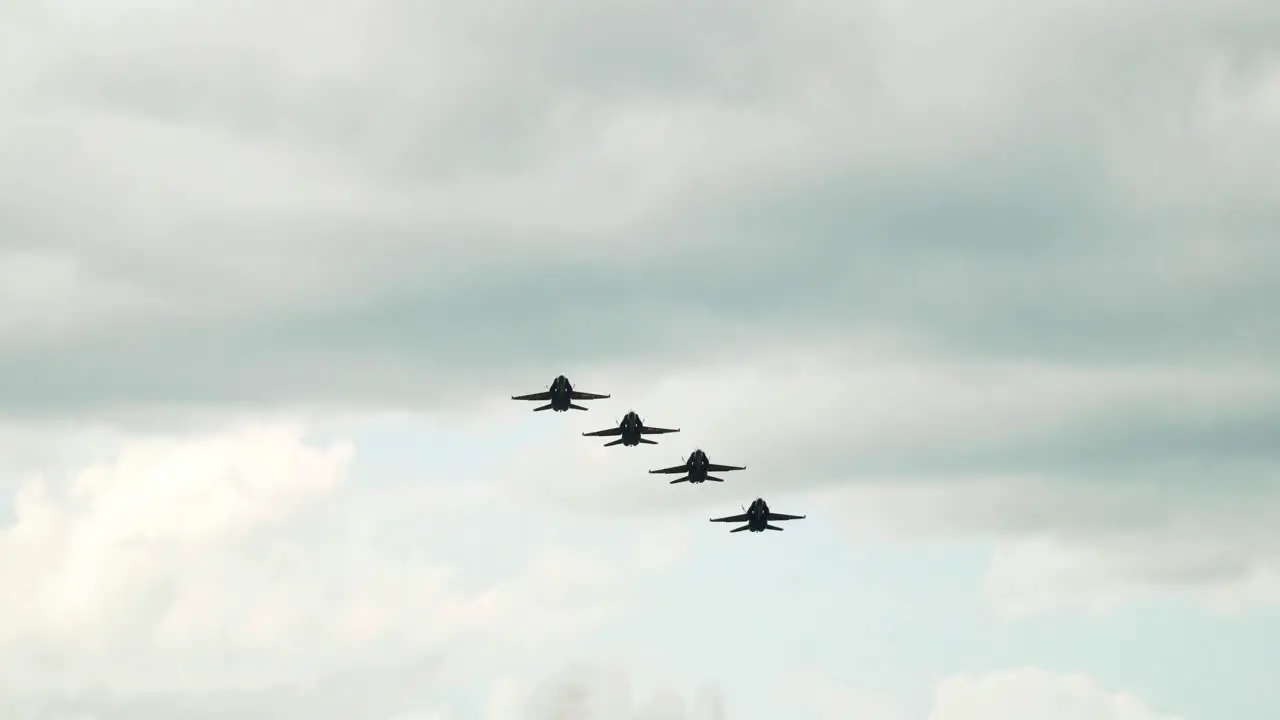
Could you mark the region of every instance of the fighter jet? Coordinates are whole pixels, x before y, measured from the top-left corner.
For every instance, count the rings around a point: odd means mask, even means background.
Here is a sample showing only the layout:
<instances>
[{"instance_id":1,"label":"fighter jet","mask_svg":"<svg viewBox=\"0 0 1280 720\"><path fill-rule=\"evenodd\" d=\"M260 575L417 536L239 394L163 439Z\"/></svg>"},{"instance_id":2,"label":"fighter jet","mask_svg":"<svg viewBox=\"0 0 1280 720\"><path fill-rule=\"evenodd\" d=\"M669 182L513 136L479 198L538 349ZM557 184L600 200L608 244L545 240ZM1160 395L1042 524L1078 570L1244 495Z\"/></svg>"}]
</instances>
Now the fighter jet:
<instances>
[{"instance_id":1,"label":"fighter jet","mask_svg":"<svg viewBox=\"0 0 1280 720\"><path fill-rule=\"evenodd\" d=\"M512 400L539 401L551 401L544 405L534 408L534 411L552 410L556 412L565 412L571 409L586 411L588 408L573 403L576 400L585 400L608 399L611 395L586 393L574 390L568 379L564 375L560 375L552 381L547 391L519 396L513 396Z\"/></svg>"},{"instance_id":2,"label":"fighter jet","mask_svg":"<svg viewBox=\"0 0 1280 720\"><path fill-rule=\"evenodd\" d=\"M642 435L675 433L681 431L677 429L658 428L645 426L638 414L630 410L622 419L617 427L593 432L582 433L586 437L620 436L618 440L606 443L604 447L619 445L628 446L636 446L640 444L657 444L654 440L645 439Z\"/></svg>"},{"instance_id":3,"label":"fighter jet","mask_svg":"<svg viewBox=\"0 0 1280 720\"><path fill-rule=\"evenodd\" d=\"M720 522L735 523L746 522L747 524L729 531L733 533L749 530L754 533L769 530L783 531L783 528L774 526L770 522L789 520L802 519L806 516L800 516L772 513L764 499L758 498L741 514L733 516L711 519L710 522Z\"/></svg>"},{"instance_id":4,"label":"fighter jet","mask_svg":"<svg viewBox=\"0 0 1280 720\"><path fill-rule=\"evenodd\" d=\"M745 470L745 466L740 467L714 464L710 463L706 453L700 449L695 449L683 464L659 470L651 470L649 474L673 474L682 473L686 476L669 482L673 484L688 482L695 485L706 481L723 482L721 478L710 476L708 472L719 472Z\"/></svg>"}]
</instances>

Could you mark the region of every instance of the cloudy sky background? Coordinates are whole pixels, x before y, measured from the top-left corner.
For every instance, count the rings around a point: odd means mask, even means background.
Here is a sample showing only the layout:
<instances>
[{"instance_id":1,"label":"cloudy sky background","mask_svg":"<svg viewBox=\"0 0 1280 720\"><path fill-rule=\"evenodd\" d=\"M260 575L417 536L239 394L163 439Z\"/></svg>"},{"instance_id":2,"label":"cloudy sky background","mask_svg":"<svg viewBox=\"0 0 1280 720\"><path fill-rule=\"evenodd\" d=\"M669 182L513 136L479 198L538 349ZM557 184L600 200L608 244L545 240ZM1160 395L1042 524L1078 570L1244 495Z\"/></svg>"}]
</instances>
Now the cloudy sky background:
<instances>
[{"instance_id":1,"label":"cloudy sky background","mask_svg":"<svg viewBox=\"0 0 1280 720\"><path fill-rule=\"evenodd\" d=\"M0 8L0 719L29 720L764 720L1273 720L1280 653L1280 98L1280 6L1265 0L706 2L406 2L402 0L98 2L17 1ZM507 396L540 390L561 372L584 390L614 394L585 414L536 414ZM809 515L779 535L733 535L705 521L760 497L778 511ZM670 486L644 471L674 464L698 446L715 461L749 466L720 486ZM681 432L648 447L603 449L579 433L613 425L627 409Z\"/></svg>"}]
</instances>

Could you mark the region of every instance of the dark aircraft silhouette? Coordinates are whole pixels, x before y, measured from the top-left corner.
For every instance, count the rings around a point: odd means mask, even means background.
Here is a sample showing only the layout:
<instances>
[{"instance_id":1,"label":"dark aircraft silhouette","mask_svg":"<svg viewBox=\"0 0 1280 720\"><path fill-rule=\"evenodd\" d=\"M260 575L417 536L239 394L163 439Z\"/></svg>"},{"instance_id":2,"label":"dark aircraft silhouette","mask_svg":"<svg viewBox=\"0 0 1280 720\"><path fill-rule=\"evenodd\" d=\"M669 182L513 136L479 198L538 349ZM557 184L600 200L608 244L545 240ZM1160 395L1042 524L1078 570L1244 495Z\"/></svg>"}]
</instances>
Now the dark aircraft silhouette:
<instances>
[{"instance_id":1,"label":"dark aircraft silhouette","mask_svg":"<svg viewBox=\"0 0 1280 720\"><path fill-rule=\"evenodd\" d=\"M710 522L720 522L735 523L746 522L747 524L729 531L733 533L749 530L754 533L769 530L783 531L783 528L774 526L770 522L789 520L804 519L805 516L788 515L770 512L768 505L763 499L757 498L742 514L733 516L711 519Z\"/></svg>"},{"instance_id":2,"label":"dark aircraft silhouette","mask_svg":"<svg viewBox=\"0 0 1280 720\"><path fill-rule=\"evenodd\" d=\"M638 414L630 410L622 419L617 427L593 432L582 433L586 437L620 436L618 440L606 443L605 447L617 445L630 446L636 446L640 444L658 444L654 441L641 436L651 434L663 434L679 432L679 429L673 429L657 428L645 426Z\"/></svg>"},{"instance_id":3,"label":"dark aircraft silhouette","mask_svg":"<svg viewBox=\"0 0 1280 720\"><path fill-rule=\"evenodd\" d=\"M649 474L669 474L684 473L685 476L669 482L672 484L687 482L694 484L698 484L706 481L723 482L721 478L710 476L708 472L721 472L741 470L746 470L745 466L741 467L714 464L710 463L706 454L700 449L695 449L684 464L658 470L651 470Z\"/></svg>"},{"instance_id":4,"label":"dark aircraft silhouette","mask_svg":"<svg viewBox=\"0 0 1280 720\"><path fill-rule=\"evenodd\" d=\"M552 410L558 412L563 412L573 409L585 411L589 408L574 404L574 400L585 400L608 399L611 395L586 393L574 390L570 382L563 374L554 379L547 391L519 396L513 396L512 400L541 401L550 401L550 403L534 408L534 411Z\"/></svg>"}]
</instances>

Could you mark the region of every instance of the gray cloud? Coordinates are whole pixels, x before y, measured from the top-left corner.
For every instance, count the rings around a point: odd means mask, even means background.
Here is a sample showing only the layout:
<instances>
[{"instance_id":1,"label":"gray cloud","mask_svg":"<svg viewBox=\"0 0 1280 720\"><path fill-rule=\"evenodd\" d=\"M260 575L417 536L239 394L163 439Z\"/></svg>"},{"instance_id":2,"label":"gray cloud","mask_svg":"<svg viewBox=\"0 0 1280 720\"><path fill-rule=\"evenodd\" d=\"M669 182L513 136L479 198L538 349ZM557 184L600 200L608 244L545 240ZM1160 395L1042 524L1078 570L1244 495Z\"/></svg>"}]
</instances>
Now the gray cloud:
<instances>
[{"instance_id":1,"label":"gray cloud","mask_svg":"<svg viewBox=\"0 0 1280 720\"><path fill-rule=\"evenodd\" d=\"M428 405L454 401L457 384L515 383L523 369L679 353L693 334L712 344L725 332L886 328L916 337L931 352L991 359L1066 359L1097 364L1273 361L1276 354L1274 217L1265 211L1273 152L1259 95L1270 76L1257 30L1276 20L1267 3L1078 7L1060 23L1041 10L1020 10L999 33L981 15L898 17L879 4L786 10L703 4L668 14L663 6L630 4L602 19L591 8L506 6L503 15L387 2L320 13L288 5L280 18L194 7L168 10L117 35L96 20L45 15L14 26L33 56L7 124L11 139L0 218L14 269L7 337L0 346L0 398L12 413L65 412L142 403ZM1227 138L1258 160L1246 167L1229 163ZM937 34L944 18L965 32Z\"/></svg>"},{"instance_id":2,"label":"gray cloud","mask_svg":"<svg viewBox=\"0 0 1280 720\"><path fill-rule=\"evenodd\" d=\"M603 427L629 404L655 423L680 426L685 432L662 441L664 458L700 445L728 462L751 465L753 471L734 483L753 487L758 476L767 486L810 489L852 485L957 483L1002 478L1068 479L1079 488L1162 485L1242 490L1265 486L1278 457L1269 432L1279 418L1280 383L1265 367L1225 373L1210 365L1202 369L1056 364L922 361L910 352L881 351L874 336L840 343L807 342L741 357L727 356L696 370L650 378L642 365L629 375L610 374L610 391L627 399L608 408L613 414L570 420L568 433ZM517 460L534 479L553 455L559 464L571 459L590 478L626 473L630 462L617 453L601 453L591 442L566 441L525 447ZM624 479L617 486L586 484L580 490L601 506L631 506L638 500L666 503L664 492L638 490ZM567 489L573 478L557 470L544 477L549 486Z\"/></svg>"}]
</instances>

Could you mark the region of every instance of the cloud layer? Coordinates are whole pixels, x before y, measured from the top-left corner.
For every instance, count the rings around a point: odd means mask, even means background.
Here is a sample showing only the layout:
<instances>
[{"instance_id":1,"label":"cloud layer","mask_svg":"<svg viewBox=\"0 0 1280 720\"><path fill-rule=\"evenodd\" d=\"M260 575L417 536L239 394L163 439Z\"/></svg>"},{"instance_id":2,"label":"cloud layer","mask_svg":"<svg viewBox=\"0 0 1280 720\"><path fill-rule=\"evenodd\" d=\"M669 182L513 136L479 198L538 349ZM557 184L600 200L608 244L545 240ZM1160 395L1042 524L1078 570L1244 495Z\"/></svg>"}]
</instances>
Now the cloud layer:
<instances>
[{"instance_id":1,"label":"cloud layer","mask_svg":"<svg viewBox=\"0 0 1280 720\"><path fill-rule=\"evenodd\" d=\"M840 524L851 538L986 538L996 547L984 589L997 610L1019 615L1064 605L1101 610L1147 594L1185 594L1232 611L1280 602L1280 547L1271 531L1280 494L1280 323L1280 56L1273 41L1280 11L1264 0L1071 2L611 3L505 1L487 6L402 1L97 3L90 7L29 0L0 8L0 487L12 501L0 537L0 706L135 717L390 716L451 705L437 696L459 677L530 676L629 605L636 585L678 559L685 536L622 529L628 515L679 528L763 495L778 509ZM1020 671L943 682L931 720L1025 717L1070 694L1087 720L1171 720L1081 679ZM370 416L422 416L467 433L415 438L461 460L410 481L346 435L273 419L280 410L372 428ZM519 416L505 397L538 389L559 373L615 398L577 416ZM653 423L684 428L653 449L606 451L576 435L614 422L629 405ZM672 464L695 447L747 470L722 487L672 488L639 472ZM615 692L568 675L494 717L587 718L574 697ZM690 701L665 696L610 711L654 720L696 713ZM619 520L612 541L582 540L571 523L593 515ZM564 515L564 526L523 541L545 512ZM484 533L503 527L509 548Z\"/></svg>"},{"instance_id":2,"label":"cloud layer","mask_svg":"<svg viewBox=\"0 0 1280 720\"><path fill-rule=\"evenodd\" d=\"M457 387L516 381L520 369L688 351L690 336L709 346L744 328L771 334L799 327L888 331L916 338L937 354L1131 364L1268 363L1276 356L1274 214L1276 65L1255 37L1275 16L1267 2L980 5L809 4L802 8L623 5L603 15L587 7L507 3L500 14L394 2L262 8L185 3L155 12L123 1L73 15L43 5L7 11L13 111L4 120L4 247L6 330L0 352L0 397L12 412L66 412L139 403L354 403L386 406L460 399Z\"/></svg>"}]
</instances>

